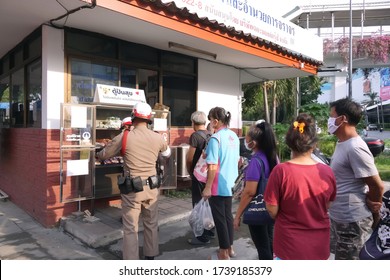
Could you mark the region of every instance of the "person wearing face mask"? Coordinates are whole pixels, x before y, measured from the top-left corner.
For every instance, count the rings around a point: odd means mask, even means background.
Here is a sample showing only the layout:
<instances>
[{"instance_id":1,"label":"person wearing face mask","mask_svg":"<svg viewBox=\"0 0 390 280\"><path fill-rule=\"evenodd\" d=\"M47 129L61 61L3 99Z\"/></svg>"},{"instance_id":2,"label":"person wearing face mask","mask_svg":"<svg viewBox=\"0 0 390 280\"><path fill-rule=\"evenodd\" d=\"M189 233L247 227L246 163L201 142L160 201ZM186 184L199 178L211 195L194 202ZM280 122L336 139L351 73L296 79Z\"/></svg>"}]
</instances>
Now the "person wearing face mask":
<instances>
[{"instance_id":1,"label":"person wearing face mask","mask_svg":"<svg viewBox=\"0 0 390 280\"><path fill-rule=\"evenodd\" d=\"M261 172L260 159L263 163L264 167L264 174L267 179L270 173L278 162L276 144L276 138L270 124L264 121L251 126L245 138L245 147L252 152L252 157L245 171L245 186L243 190L238 208L233 222L235 230L239 229L241 222L241 218L246 208L257 192L258 183L260 180ZM273 231L274 225L273 224L262 224L260 225L248 224L251 237L257 249L259 260L273 260L273 251L272 247L273 239Z\"/></svg>"},{"instance_id":2,"label":"person wearing face mask","mask_svg":"<svg viewBox=\"0 0 390 280\"><path fill-rule=\"evenodd\" d=\"M234 182L238 175L239 151L240 144L238 137L235 132L228 128L231 118L231 113L220 107L214 107L209 111L208 118L214 131L208 142L206 150L206 161L208 166L207 179L205 187L202 193L203 199L209 199L218 239L219 249L217 253L212 254L211 259L222 259L227 260L236 255L232 247L233 243L234 235L232 208L232 189Z\"/></svg>"},{"instance_id":3,"label":"person wearing face mask","mask_svg":"<svg viewBox=\"0 0 390 280\"><path fill-rule=\"evenodd\" d=\"M357 132L356 127L362 117L362 110L359 104L348 98L344 98L331 103L330 106L330 116L328 120L328 132L335 135L338 139L334 153L331 159L330 165L335 175L337 184L337 193L335 201L331 205L329 211L331 222L331 252L335 254L335 259L346 259L350 260L359 258L359 253L364 243L370 236L372 229L379 221L379 210L381 206L382 196L384 186L374 162L374 159L367 145L361 138Z\"/></svg>"}]
</instances>

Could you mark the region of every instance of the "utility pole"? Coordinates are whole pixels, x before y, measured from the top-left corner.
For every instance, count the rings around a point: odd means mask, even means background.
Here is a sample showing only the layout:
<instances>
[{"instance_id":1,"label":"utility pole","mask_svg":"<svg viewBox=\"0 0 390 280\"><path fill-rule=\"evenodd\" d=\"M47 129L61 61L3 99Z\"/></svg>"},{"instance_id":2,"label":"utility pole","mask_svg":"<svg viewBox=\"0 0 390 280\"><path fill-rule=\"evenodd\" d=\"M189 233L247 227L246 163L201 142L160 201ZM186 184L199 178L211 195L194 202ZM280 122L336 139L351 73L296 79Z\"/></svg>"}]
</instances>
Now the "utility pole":
<instances>
[{"instance_id":1,"label":"utility pole","mask_svg":"<svg viewBox=\"0 0 390 280\"><path fill-rule=\"evenodd\" d=\"M353 44L352 35L352 0L350 0L350 4L349 8L350 10L349 35L349 58L348 77L348 97L351 98L352 98L352 42Z\"/></svg>"},{"instance_id":2,"label":"utility pole","mask_svg":"<svg viewBox=\"0 0 390 280\"><path fill-rule=\"evenodd\" d=\"M381 97L379 97L379 98L381 105L382 120L382 128L384 129L385 128L384 121L384 116L383 105Z\"/></svg>"}]
</instances>

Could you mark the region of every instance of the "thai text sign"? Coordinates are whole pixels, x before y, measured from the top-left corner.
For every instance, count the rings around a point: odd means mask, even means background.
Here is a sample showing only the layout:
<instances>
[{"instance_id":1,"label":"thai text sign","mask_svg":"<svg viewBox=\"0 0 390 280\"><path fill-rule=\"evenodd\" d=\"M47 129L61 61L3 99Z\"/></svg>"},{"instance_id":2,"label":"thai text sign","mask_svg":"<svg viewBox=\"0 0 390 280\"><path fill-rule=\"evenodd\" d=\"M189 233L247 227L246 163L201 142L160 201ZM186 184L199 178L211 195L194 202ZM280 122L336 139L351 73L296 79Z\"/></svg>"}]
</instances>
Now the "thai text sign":
<instances>
[{"instance_id":1,"label":"thai text sign","mask_svg":"<svg viewBox=\"0 0 390 280\"><path fill-rule=\"evenodd\" d=\"M323 46L321 38L298 26L287 20L281 19L273 16L268 13L262 7L262 1L256 0L176 0L175 3L178 8L187 8L191 13L195 13L201 18L206 17L210 20L215 20L229 27L233 27L238 31L242 31L285 47L290 50L321 61L323 60ZM172 2L171 0L161 0L166 3Z\"/></svg>"},{"instance_id":2,"label":"thai text sign","mask_svg":"<svg viewBox=\"0 0 390 280\"><path fill-rule=\"evenodd\" d=\"M144 91L139 89L126 88L122 87L112 86L107 85L97 84L94 98L94 102L98 103L111 104L124 105L128 105L132 106L138 102L146 102L145 95Z\"/></svg>"}]
</instances>

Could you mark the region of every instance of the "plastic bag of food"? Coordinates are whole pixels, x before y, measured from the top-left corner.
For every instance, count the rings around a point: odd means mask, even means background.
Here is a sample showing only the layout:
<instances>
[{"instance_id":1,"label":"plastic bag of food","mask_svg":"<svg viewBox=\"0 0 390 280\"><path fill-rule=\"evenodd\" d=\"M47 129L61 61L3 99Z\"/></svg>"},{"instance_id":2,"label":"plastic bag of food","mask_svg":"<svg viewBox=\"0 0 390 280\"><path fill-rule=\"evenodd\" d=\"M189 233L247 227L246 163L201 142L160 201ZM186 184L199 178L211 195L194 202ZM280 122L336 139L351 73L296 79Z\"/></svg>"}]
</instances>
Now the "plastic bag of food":
<instances>
[{"instance_id":1,"label":"plastic bag of food","mask_svg":"<svg viewBox=\"0 0 390 280\"><path fill-rule=\"evenodd\" d=\"M208 200L201 199L201 201L197 203L191 212L189 218L189 223L192 229L195 236L197 237L202 235L204 230L205 229L209 230L213 228L215 226L211 211L211 209Z\"/></svg>"},{"instance_id":2,"label":"plastic bag of food","mask_svg":"<svg viewBox=\"0 0 390 280\"><path fill-rule=\"evenodd\" d=\"M210 206L208 200L202 200L202 217L203 225L204 229L209 230L210 230L215 227L215 225L212 214Z\"/></svg>"}]
</instances>

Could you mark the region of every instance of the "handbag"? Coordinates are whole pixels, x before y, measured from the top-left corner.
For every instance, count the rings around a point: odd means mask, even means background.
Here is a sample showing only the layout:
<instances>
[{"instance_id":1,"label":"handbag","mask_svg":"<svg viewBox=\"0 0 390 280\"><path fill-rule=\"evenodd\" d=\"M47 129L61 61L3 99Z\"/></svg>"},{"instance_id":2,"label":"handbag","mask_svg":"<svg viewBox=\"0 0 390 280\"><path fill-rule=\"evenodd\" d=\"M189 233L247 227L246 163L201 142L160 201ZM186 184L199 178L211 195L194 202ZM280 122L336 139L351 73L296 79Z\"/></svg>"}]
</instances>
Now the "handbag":
<instances>
[{"instance_id":1,"label":"handbag","mask_svg":"<svg viewBox=\"0 0 390 280\"><path fill-rule=\"evenodd\" d=\"M205 183L207 182L207 174L208 168L206 160L207 159L203 157L203 152L202 152L194 168L193 173L194 177L200 182ZM205 141L203 151L205 150L209 139L209 136L199 132L199 134Z\"/></svg>"},{"instance_id":2,"label":"handbag","mask_svg":"<svg viewBox=\"0 0 390 280\"><path fill-rule=\"evenodd\" d=\"M256 159L260 163L261 169L261 175L260 179L258 183L256 195L251 201L248 205L244 212L243 217L243 223L251 225L261 225L270 224L274 223L274 221L269 214L266 208L266 205L264 199L264 192L269 178L265 178L265 169L263 161L260 159L254 157L251 159Z\"/></svg>"},{"instance_id":3,"label":"handbag","mask_svg":"<svg viewBox=\"0 0 390 280\"><path fill-rule=\"evenodd\" d=\"M204 183L206 183L207 179L207 174L208 168L206 160L207 159L203 157L203 153L199 158L196 164L194 169L193 174L198 181Z\"/></svg>"}]
</instances>

